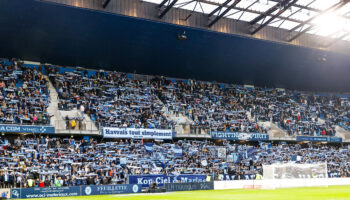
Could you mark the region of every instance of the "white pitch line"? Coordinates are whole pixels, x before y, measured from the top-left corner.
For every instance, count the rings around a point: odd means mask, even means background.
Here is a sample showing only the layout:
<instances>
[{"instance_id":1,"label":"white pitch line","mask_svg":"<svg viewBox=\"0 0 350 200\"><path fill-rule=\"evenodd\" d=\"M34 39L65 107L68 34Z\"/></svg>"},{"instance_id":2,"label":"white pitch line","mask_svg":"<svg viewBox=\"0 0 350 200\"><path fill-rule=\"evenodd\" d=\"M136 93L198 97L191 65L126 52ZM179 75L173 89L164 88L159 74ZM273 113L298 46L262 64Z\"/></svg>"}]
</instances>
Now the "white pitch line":
<instances>
[{"instance_id":1,"label":"white pitch line","mask_svg":"<svg viewBox=\"0 0 350 200\"><path fill-rule=\"evenodd\" d=\"M116 195L114 195L114 197L118 197L131 196L145 196L160 195L166 195L171 193L173 192L167 192L165 193L144 193L130 194Z\"/></svg>"}]
</instances>

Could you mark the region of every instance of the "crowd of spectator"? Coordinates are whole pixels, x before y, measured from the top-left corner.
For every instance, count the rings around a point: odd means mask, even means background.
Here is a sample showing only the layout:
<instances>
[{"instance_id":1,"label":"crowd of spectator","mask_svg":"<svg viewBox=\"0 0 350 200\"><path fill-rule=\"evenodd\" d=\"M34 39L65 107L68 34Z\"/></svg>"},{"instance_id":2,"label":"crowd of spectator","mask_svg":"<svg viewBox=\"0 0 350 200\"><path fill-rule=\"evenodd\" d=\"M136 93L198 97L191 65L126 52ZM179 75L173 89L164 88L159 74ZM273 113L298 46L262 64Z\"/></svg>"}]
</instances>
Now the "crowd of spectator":
<instances>
[{"instance_id":1,"label":"crowd of spectator","mask_svg":"<svg viewBox=\"0 0 350 200\"><path fill-rule=\"evenodd\" d=\"M349 129L349 108L348 97L342 98L338 96L330 95L323 96L310 93L295 92L282 89L247 87L232 85L219 84L211 82L202 82L190 80L180 81L173 81L163 78L156 78L158 89L158 95L167 108L176 114L180 113L189 117L197 125L212 131L240 132L257 133L266 132L263 126L259 126L258 122L263 122L268 121L276 124L290 135L325 136L334 136L336 132L336 125Z\"/></svg>"},{"instance_id":2,"label":"crowd of spectator","mask_svg":"<svg viewBox=\"0 0 350 200\"><path fill-rule=\"evenodd\" d=\"M266 132L263 127L259 126L256 121L248 119L247 111L244 106L246 99L243 92L235 86L223 88L217 83L203 82L191 80L187 81L176 81L172 82L162 78L152 80L158 84L158 96L164 103L168 109L177 115L180 113L189 117L194 123L194 125L199 126L211 131L243 132L250 133L261 133Z\"/></svg>"},{"instance_id":3,"label":"crowd of spectator","mask_svg":"<svg viewBox=\"0 0 350 200\"><path fill-rule=\"evenodd\" d=\"M192 122L193 127L199 127L209 132L216 131L258 133L264 133L268 131L257 122L269 121L276 124L290 135L325 136L335 136L337 125L350 130L348 97L342 98L333 95L319 95L303 92L298 92L280 89L249 87L191 80L174 80L163 77L155 77L148 81L135 80L123 73L109 72L97 72L89 71L78 68L74 71L62 71L57 67L51 67L46 71L50 71L50 79L55 85L59 93L63 108L71 107L84 108L84 113L90 114L95 121L102 126L121 127L166 128L174 128L174 122L166 118L164 113L171 113L176 116L187 116Z\"/></svg>"},{"instance_id":4,"label":"crowd of spectator","mask_svg":"<svg viewBox=\"0 0 350 200\"><path fill-rule=\"evenodd\" d=\"M335 136L337 126L350 130L349 96L324 95L280 89L249 87L191 80L179 80L162 77L155 77L145 80L138 80L123 73L86 70L78 67L73 69L51 66L28 66L17 60L10 61L3 59L0 62L0 123L9 124L49 124L50 117L46 110L50 102L48 87L48 82L44 75L48 75L49 79L58 91L59 99L59 108L63 110L78 109L81 113L79 117L63 116L67 129L85 129L84 114L88 114L98 127L160 128L165 129L174 128L176 123L164 114L170 113L176 116L186 116L191 122L192 127L198 127L209 132L215 131L257 133L266 133L267 131L260 122L273 122L291 136L301 135L314 136Z\"/></svg>"},{"instance_id":5,"label":"crowd of spectator","mask_svg":"<svg viewBox=\"0 0 350 200\"><path fill-rule=\"evenodd\" d=\"M276 123L290 135L327 136L335 136L335 124L328 118L321 120L321 114L325 112L325 109L319 101L311 101L315 99L315 95L311 94L293 92L289 91L274 89L251 89L249 92L251 96L251 103L250 101L251 112L256 121L270 121Z\"/></svg>"},{"instance_id":6,"label":"crowd of spectator","mask_svg":"<svg viewBox=\"0 0 350 200\"><path fill-rule=\"evenodd\" d=\"M40 69L26 66L20 61L15 60L11 61L3 59L0 62L0 123L7 124L49 124L50 120L50 115L46 112L50 102L48 87L48 83Z\"/></svg>"},{"instance_id":7,"label":"crowd of spectator","mask_svg":"<svg viewBox=\"0 0 350 200\"><path fill-rule=\"evenodd\" d=\"M335 177L350 177L350 152L347 148L324 145L310 145L302 146L298 144L277 144L263 143L255 146L226 142L216 145L213 141L181 140L169 142L158 141L152 143L152 150L144 146L151 143L145 143L141 140L98 141L91 138L79 140L71 138L53 138L40 136L35 138L17 138L12 141L6 138L0 140L1 145L0 156L0 187L32 187L90 185L113 184L127 183L129 175L162 174L170 175L189 174L210 174L217 180L223 179L225 175L233 175L235 179L254 179L256 174L263 174L262 164L287 163L327 163L328 173ZM233 159L227 160L230 154ZM181 149L180 153L174 149Z\"/></svg>"},{"instance_id":8,"label":"crowd of spectator","mask_svg":"<svg viewBox=\"0 0 350 200\"><path fill-rule=\"evenodd\" d=\"M171 128L172 123L163 115L163 105L159 100L155 94L153 85L146 81L132 80L123 73L101 72L95 72L89 75L86 70L77 70L70 72L59 73L59 68L52 67L48 69L50 79L54 84L58 92L61 103L61 108L64 109L71 107L77 107L84 114L88 114L100 126L114 127L143 128Z\"/></svg>"}]
</instances>

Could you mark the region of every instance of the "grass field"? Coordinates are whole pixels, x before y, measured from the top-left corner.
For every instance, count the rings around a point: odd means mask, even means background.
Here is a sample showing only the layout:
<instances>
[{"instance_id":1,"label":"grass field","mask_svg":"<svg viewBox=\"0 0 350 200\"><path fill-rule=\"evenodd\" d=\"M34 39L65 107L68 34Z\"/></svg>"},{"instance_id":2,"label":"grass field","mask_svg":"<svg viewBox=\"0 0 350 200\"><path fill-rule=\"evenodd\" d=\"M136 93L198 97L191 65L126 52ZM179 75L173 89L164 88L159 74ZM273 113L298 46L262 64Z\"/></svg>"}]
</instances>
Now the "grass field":
<instances>
[{"instance_id":1,"label":"grass field","mask_svg":"<svg viewBox=\"0 0 350 200\"><path fill-rule=\"evenodd\" d=\"M265 190L250 189L238 190L218 190L202 191L180 192L176 192L157 194L141 194L119 195L89 196L66 197L62 198L45 198L51 200L154 200L198 200L267 200L335 200L350 200L350 186L330 186L328 187L298 188L287 189Z\"/></svg>"}]
</instances>

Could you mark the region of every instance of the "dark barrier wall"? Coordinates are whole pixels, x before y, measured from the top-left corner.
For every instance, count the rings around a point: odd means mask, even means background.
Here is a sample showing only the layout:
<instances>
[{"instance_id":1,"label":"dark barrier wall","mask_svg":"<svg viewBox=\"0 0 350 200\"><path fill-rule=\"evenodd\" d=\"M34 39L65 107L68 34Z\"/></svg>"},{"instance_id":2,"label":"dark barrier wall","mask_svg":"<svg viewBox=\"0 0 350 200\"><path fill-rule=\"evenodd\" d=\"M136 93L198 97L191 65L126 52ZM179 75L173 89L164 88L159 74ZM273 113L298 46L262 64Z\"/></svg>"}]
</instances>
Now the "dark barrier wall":
<instances>
[{"instance_id":1,"label":"dark barrier wall","mask_svg":"<svg viewBox=\"0 0 350 200\"><path fill-rule=\"evenodd\" d=\"M205 182L199 183L193 182L191 183L166 183L165 186L164 186L167 192L176 191L185 191L202 190L213 190L214 188L214 182Z\"/></svg>"},{"instance_id":2,"label":"dark barrier wall","mask_svg":"<svg viewBox=\"0 0 350 200\"><path fill-rule=\"evenodd\" d=\"M30 60L66 65L77 65L97 68L104 67L108 69L129 72L165 75L176 77L236 83L248 83L263 86L267 86L324 91L350 91L350 56L264 41L190 28L115 15L100 12L31 0L0 0L0 57L17 57ZM188 40L181 42L177 40L177 34L184 31L187 35Z\"/></svg>"},{"instance_id":3,"label":"dark barrier wall","mask_svg":"<svg viewBox=\"0 0 350 200\"><path fill-rule=\"evenodd\" d=\"M42 188L38 187L31 188L11 189L11 199L38 198L62 197L74 196L95 195L117 194L134 193L141 193L141 185L119 184L121 185L111 185L93 186L95 185L88 186L84 186L62 187L46 187Z\"/></svg>"}]
</instances>

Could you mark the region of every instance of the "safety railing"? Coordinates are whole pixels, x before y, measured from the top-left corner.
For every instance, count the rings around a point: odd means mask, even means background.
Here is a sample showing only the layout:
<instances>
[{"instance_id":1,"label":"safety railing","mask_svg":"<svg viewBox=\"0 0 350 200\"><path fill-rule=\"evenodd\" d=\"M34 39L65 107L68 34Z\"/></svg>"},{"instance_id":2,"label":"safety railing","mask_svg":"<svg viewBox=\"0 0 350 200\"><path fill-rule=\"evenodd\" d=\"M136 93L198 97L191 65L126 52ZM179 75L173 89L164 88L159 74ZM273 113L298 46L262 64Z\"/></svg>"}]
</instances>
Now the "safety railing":
<instances>
[{"instance_id":1,"label":"safety railing","mask_svg":"<svg viewBox=\"0 0 350 200\"><path fill-rule=\"evenodd\" d=\"M54 122L55 132L57 133L78 134L100 134L100 128L101 126L93 121L89 121L82 119L72 119L68 120L57 120Z\"/></svg>"}]
</instances>

